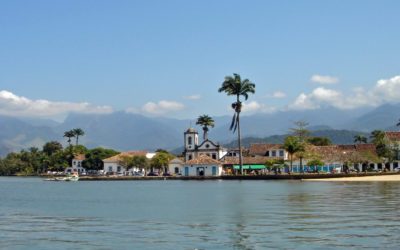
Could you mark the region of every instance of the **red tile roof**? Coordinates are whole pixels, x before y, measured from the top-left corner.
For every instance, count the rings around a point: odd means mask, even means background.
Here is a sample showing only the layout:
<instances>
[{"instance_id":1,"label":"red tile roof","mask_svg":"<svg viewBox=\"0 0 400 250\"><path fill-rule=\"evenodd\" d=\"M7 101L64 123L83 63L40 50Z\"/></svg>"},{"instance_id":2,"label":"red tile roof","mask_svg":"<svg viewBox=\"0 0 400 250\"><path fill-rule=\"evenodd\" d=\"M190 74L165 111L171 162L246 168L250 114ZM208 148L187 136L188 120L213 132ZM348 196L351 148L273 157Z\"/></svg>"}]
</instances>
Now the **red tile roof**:
<instances>
[{"instance_id":1,"label":"red tile roof","mask_svg":"<svg viewBox=\"0 0 400 250\"><path fill-rule=\"evenodd\" d=\"M265 164L267 160L271 160L271 157L256 156L254 157L243 157L243 164ZM239 157L233 157L225 156L222 160L223 164L228 165L234 165L239 164ZM278 159L277 157L276 159Z\"/></svg>"},{"instance_id":2,"label":"red tile roof","mask_svg":"<svg viewBox=\"0 0 400 250\"><path fill-rule=\"evenodd\" d=\"M128 152L123 152L119 154L108 158L103 160L103 162L117 162L121 161L124 157L144 156L149 152L146 151L126 151Z\"/></svg>"},{"instance_id":3,"label":"red tile roof","mask_svg":"<svg viewBox=\"0 0 400 250\"><path fill-rule=\"evenodd\" d=\"M387 138L392 141L400 141L400 132L392 131L389 131L385 132L386 139Z\"/></svg>"},{"instance_id":4,"label":"red tile roof","mask_svg":"<svg viewBox=\"0 0 400 250\"><path fill-rule=\"evenodd\" d=\"M257 143L255 144L251 144L249 150L249 154L252 155L259 155L263 156L265 155L267 151L272 150L283 149L283 144L271 144Z\"/></svg>"},{"instance_id":5,"label":"red tile roof","mask_svg":"<svg viewBox=\"0 0 400 250\"><path fill-rule=\"evenodd\" d=\"M220 165L221 163L220 161L213 159L210 157L206 155L200 155L198 157L188 161L184 164L189 165L204 165L215 164Z\"/></svg>"},{"instance_id":6,"label":"red tile roof","mask_svg":"<svg viewBox=\"0 0 400 250\"><path fill-rule=\"evenodd\" d=\"M75 155L73 159L75 160L82 161L86 159L84 154L78 154L80 155Z\"/></svg>"}]
</instances>

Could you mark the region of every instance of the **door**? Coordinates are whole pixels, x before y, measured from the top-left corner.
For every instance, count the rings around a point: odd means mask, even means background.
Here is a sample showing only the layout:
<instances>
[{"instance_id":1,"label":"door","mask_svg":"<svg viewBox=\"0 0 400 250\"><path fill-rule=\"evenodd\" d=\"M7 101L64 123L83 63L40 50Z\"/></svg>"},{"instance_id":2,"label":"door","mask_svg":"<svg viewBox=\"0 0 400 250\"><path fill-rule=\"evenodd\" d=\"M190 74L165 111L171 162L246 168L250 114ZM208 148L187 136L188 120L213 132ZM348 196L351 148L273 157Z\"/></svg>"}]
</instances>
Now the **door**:
<instances>
[{"instance_id":1,"label":"door","mask_svg":"<svg viewBox=\"0 0 400 250\"><path fill-rule=\"evenodd\" d=\"M217 175L217 169L214 165L212 168L212 175L215 176Z\"/></svg>"},{"instance_id":2,"label":"door","mask_svg":"<svg viewBox=\"0 0 400 250\"><path fill-rule=\"evenodd\" d=\"M184 174L185 176L189 176L189 168L187 167L185 167Z\"/></svg>"}]
</instances>

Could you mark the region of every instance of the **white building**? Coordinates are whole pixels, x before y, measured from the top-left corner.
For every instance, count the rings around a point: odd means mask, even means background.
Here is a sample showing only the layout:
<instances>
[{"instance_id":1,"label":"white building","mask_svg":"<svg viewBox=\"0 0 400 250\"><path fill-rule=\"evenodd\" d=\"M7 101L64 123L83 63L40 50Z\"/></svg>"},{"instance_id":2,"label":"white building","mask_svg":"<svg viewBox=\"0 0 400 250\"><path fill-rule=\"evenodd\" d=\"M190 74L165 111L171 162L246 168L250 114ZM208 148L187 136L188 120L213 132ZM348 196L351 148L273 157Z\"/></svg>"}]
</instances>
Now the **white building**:
<instances>
[{"instance_id":1,"label":"white building","mask_svg":"<svg viewBox=\"0 0 400 250\"><path fill-rule=\"evenodd\" d=\"M85 167L84 169L82 163L85 159L85 155L81 154L79 155L75 155L71 163L71 167L69 167L65 169L65 173L79 173L77 174L85 173L86 171Z\"/></svg>"},{"instance_id":2,"label":"white building","mask_svg":"<svg viewBox=\"0 0 400 250\"><path fill-rule=\"evenodd\" d=\"M221 162L217 160L213 159L206 155L201 155L196 158L185 162L181 168L182 177L183 176L221 176L223 172L223 170Z\"/></svg>"},{"instance_id":3,"label":"white building","mask_svg":"<svg viewBox=\"0 0 400 250\"><path fill-rule=\"evenodd\" d=\"M169 173L173 175L182 175L183 164L184 164L183 160L179 159L180 158L175 158L169 162L168 169L168 173Z\"/></svg>"},{"instance_id":4,"label":"white building","mask_svg":"<svg viewBox=\"0 0 400 250\"><path fill-rule=\"evenodd\" d=\"M135 156L144 156L148 159L150 159L156 154L154 153L149 153L146 151L130 151L126 152L123 152L119 154L103 160L104 165L103 169L105 173L117 173L121 174L126 172L127 170L127 162ZM133 172L141 172L144 170L139 166L135 166L130 170Z\"/></svg>"},{"instance_id":5,"label":"white building","mask_svg":"<svg viewBox=\"0 0 400 250\"><path fill-rule=\"evenodd\" d=\"M193 128L189 128L184 134L184 153L185 161L189 161L197 158L202 155L206 155L215 160L221 159L228 151L218 144L208 139L199 144L198 132Z\"/></svg>"},{"instance_id":6,"label":"white building","mask_svg":"<svg viewBox=\"0 0 400 250\"><path fill-rule=\"evenodd\" d=\"M288 160L288 152L284 149L283 144L271 144L258 143L254 144L251 144L249 150L249 154L252 156L262 156L266 157L270 159L277 159Z\"/></svg>"}]
</instances>

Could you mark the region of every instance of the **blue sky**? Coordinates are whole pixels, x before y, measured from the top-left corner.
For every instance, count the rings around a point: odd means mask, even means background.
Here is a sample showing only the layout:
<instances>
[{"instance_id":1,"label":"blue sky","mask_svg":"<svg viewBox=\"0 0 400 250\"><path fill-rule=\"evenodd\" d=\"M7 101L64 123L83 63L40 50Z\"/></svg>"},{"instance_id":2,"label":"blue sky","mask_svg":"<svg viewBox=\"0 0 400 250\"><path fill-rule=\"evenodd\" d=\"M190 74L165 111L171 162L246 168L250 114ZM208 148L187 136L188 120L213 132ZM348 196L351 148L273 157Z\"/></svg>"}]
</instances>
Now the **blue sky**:
<instances>
[{"instance_id":1,"label":"blue sky","mask_svg":"<svg viewBox=\"0 0 400 250\"><path fill-rule=\"evenodd\" d=\"M228 107L233 99L216 92L225 76L236 72L256 83L256 94L250 97L245 112L253 113L292 109L316 109L326 105L346 109L375 106L388 102L396 102L400 96L399 47L400 1L164 1L0 1L0 114L48 117L59 116L68 112L101 113L123 110L157 116L163 115L181 118L192 118L204 113L212 115L232 114Z\"/></svg>"}]
</instances>

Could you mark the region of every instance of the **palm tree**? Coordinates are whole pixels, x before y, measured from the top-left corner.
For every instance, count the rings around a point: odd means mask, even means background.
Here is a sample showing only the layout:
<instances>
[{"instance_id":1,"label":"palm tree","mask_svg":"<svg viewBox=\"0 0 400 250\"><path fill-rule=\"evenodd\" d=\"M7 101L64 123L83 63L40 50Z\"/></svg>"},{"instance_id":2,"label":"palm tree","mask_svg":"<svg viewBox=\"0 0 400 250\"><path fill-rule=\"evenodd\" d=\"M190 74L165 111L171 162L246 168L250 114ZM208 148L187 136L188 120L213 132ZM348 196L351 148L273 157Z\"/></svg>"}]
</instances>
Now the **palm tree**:
<instances>
[{"instance_id":1,"label":"palm tree","mask_svg":"<svg viewBox=\"0 0 400 250\"><path fill-rule=\"evenodd\" d=\"M79 136L82 136L86 133L80 128L76 128L72 130L74 134L74 135L76 138L76 145L78 145Z\"/></svg>"},{"instance_id":2,"label":"palm tree","mask_svg":"<svg viewBox=\"0 0 400 250\"><path fill-rule=\"evenodd\" d=\"M204 130L203 139L204 141L208 139L208 138L207 134L209 129L208 127L214 127L214 122L213 118L207 115L201 115L203 116L199 116L197 120L196 125L198 125L202 126L203 132Z\"/></svg>"},{"instance_id":3,"label":"palm tree","mask_svg":"<svg viewBox=\"0 0 400 250\"><path fill-rule=\"evenodd\" d=\"M354 143L358 144L367 143L367 139L364 135L358 134L360 135L355 135L354 138Z\"/></svg>"},{"instance_id":4,"label":"palm tree","mask_svg":"<svg viewBox=\"0 0 400 250\"><path fill-rule=\"evenodd\" d=\"M239 160L240 168L240 173L243 174L243 167L242 152L241 142L240 119L240 114L242 107L242 103L240 100L240 96L243 96L247 101L249 93L255 93L255 84L246 79L242 81L240 75L234 73L233 76L226 76L224 81L221 86L218 90L218 92L225 92L229 96L236 96L236 101L231 105L235 112L232 121L230 128L233 132L238 131Z\"/></svg>"},{"instance_id":5,"label":"palm tree","mask_svg":"<svg viewBox=\"0 0 400 250\"><path fill-rule=\"evenodd\" d=\"M289 172L293 171L292 170L293 162L293 155L298 152L301 151L303 151L303 145L300 141L298 137L294 136L289 136L285 138L284 144L284 148L288 153L290 157L290 167Z\"/></svg>"},{"instance_id":6,"label":"palm tree","mask_svg":"<svg viewBox=\"0 0 400 250\"><path fill-rule=\"evenodd\" d=\"M385 133L384 131L380 130L375 130L371 132L371 136L369 137L373 140L371 140L373 144L378 145L378 144L382 144L384 143Z\"/></svg>"},{"instance_id":7,"label":"palm tree","mask_svg":"<svg viewBox=\"0 0 400 250\"><path fill-rule=\"evenodd\" d=\"M69 146L71 146L71 138L76 136L75 135L75 134L73 130L68 131L64 132L64 136L62 136L68 138L67 142L69 143Z\"/></svg>"}]
</instances>

